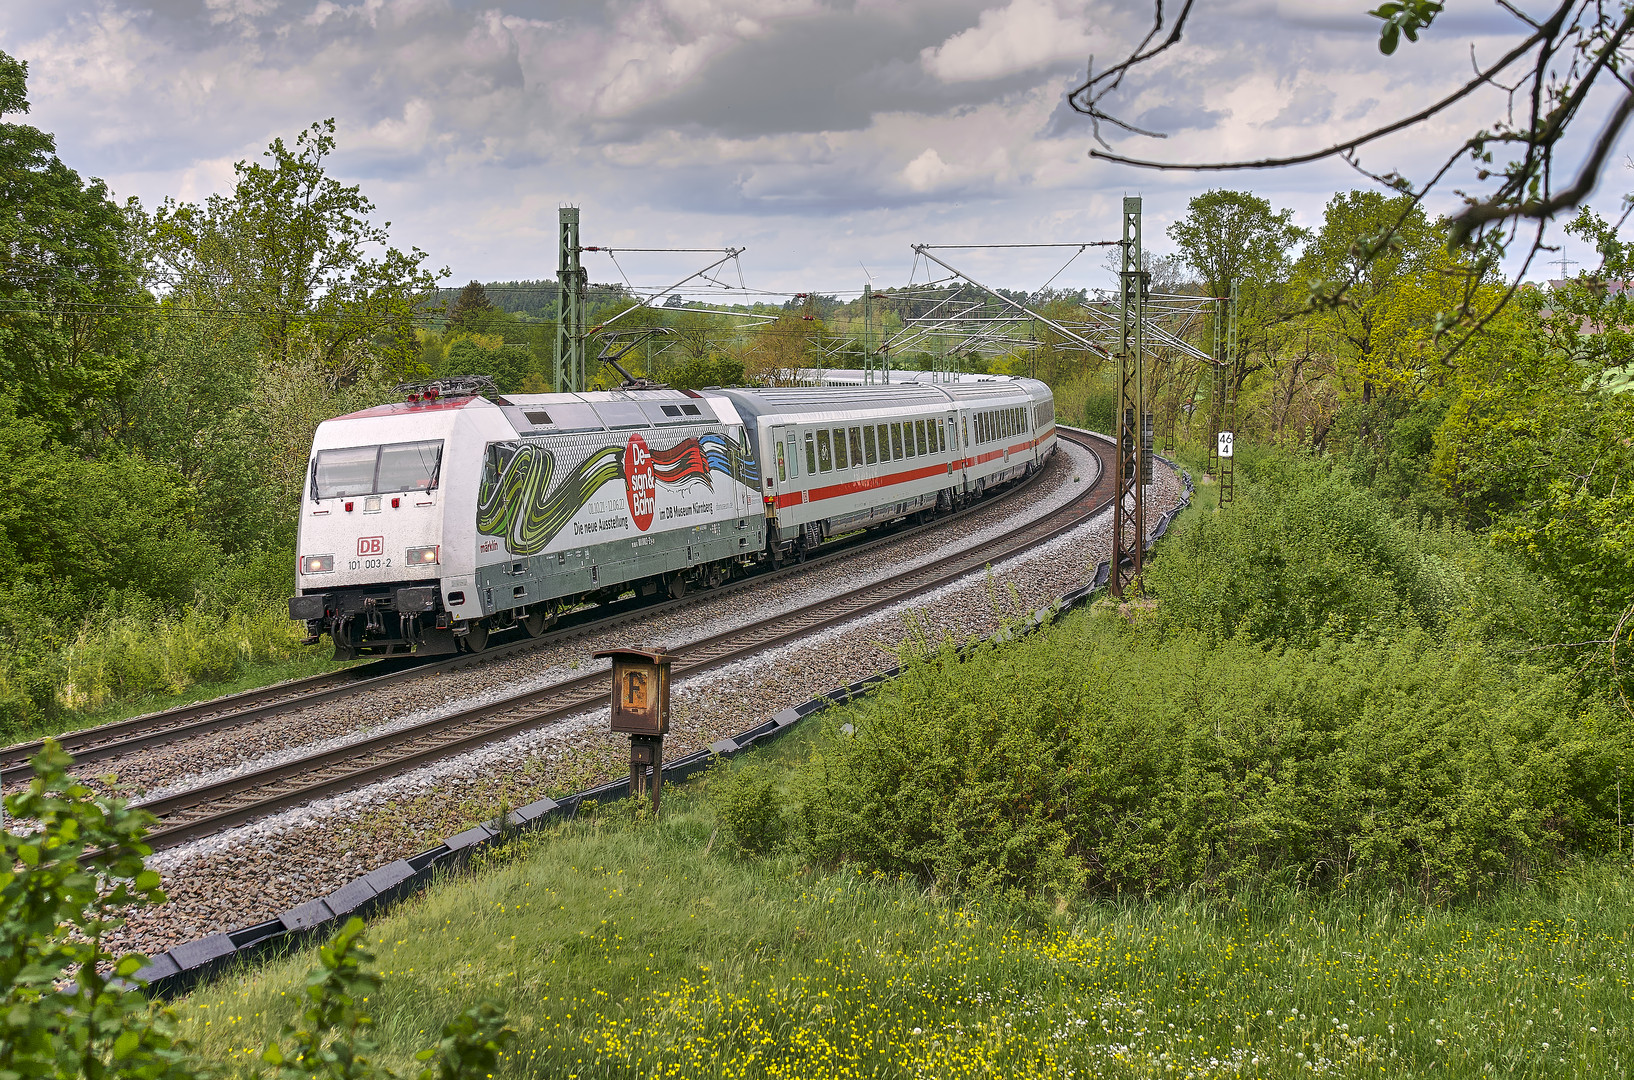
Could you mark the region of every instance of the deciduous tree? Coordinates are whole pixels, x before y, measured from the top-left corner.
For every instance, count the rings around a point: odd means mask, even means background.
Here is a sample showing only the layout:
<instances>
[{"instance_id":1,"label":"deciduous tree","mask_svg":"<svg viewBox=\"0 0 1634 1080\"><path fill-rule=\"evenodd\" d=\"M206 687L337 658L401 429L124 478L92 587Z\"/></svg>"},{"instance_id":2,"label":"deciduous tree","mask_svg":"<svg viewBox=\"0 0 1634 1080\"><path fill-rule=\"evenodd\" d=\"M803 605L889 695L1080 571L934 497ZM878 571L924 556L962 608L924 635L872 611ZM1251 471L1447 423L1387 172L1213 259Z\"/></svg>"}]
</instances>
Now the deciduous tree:
<instances>
[{"instance_id":1,"label":"deciduous tree","mask_svg":"<svg viewBox=\"0 0 1634 1080\"><path fill-rule=\"evenodd\" d=\"M101 180L85 181L56 156L53 136L27 124L0 121L0 337L0 390L14 393L21 411L46 423L58 440L74 440L88 404L128 386L142 364L136 341L141 315L152 299L141 287L134 216L115 204ZM0 51L0 116L27 113L26 64Z\"/></svg>"},{"instance_id":2,"label":"deciduous tree","mask_svg":"<svg viewBox=\"0 0 1634 1080\"><path fill-rule=\"evenodd\" d=\"M313 124L288 145L280 136L270 144L264 164L241 161L235 167L237 181L232 195L213 195L201 205L166 200L153 218L154 255L177 299L208 307L230 310L254 323L268 358L287 366L306 354L316 360L335 383L349 382L370 371L389 377L412 370L419 354L413 323L439 276L426 268L427 254L416 247L405 252L389 245L389 221L378 225L370 219L376 208L357 185L347 186L327 174L327 160L336 148L333 119Z\"/></svg>"}]
</instances>

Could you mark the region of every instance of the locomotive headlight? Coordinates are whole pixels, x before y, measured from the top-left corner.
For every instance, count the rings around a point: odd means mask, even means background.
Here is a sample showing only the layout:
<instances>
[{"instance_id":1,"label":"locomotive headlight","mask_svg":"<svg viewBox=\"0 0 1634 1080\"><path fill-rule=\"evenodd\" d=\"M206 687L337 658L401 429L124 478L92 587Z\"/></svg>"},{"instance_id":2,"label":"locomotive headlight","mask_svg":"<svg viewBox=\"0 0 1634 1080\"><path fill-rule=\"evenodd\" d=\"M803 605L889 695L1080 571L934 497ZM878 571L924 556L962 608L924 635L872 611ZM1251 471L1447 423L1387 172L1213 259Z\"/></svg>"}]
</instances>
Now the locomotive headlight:
<instances>
[{"instance_id":1,"label":"locomotive headlight","mask_svg":"<svg viewBox=\"0 0 1634 1080\"><path fill-rule=\"evenodd\" d=\"M434 564L438 562L439 546L434 546L409 548L406 551L406 561L408 565L419 565Z\"/></svg>"},{"instance_id":2,"label":"locomotive headlight","mask_svg":"<svg viewBox=\"0 0 1634 1080\"><path fill-rule=\"evenodd\" d=\"M334 555L329 555L303 556L300 563L301 574L306 575L333 572L334 568Z\"/></svg>"}]
</instances>

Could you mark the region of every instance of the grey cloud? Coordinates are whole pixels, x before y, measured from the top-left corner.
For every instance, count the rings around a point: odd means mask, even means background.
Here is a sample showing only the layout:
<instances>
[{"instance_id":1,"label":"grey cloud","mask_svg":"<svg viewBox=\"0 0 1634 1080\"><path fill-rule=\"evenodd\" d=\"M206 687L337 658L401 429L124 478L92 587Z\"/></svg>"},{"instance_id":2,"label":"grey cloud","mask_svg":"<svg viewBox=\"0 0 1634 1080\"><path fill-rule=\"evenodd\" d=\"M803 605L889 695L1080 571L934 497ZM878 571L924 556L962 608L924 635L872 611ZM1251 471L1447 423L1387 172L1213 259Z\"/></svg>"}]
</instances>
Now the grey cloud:
<instances>
[{"instance_id":1,"label":"grey cloud","mask_svg":"<svg viewBox=\"0 0 1634 1080\"><path fill-rule=\"evenodd\" d=\"M896 111L938 113L961 106L991 101L1037 84L1036 73L985 82L945 85L922 71L919 52L974 23L980 3L942 1L860 13L836 11L779 23L766 36L734 46L692 82L604 130L613 138L637 138L653 128L677 128L741 139L786 132L856 131L868 127L876 113Z\"/></svg>"},{"instance_id":2,"label":"grey cloud","mask_svg":"<svg viewBox=\"0 0 1634 1080\"><path fill-rule=\"evenodd\" d=\"M1051 139L1090 136L1092 130L1089 117L1073 109L1068 99L1068 92L1078 84L1076 79L1073 83L1062 85L1059 100L1044 126L1038 133L1038 137L1046 140Z\"/></svg>"},{"instance_id":3,"label":"grey cloud","mask_svg":"<svg viewBox=\"0 0 1634 1080\"><path fill-rule=\"evenodd\" d=\"M1146 130L1166 134L1187 130L1205 129L1213 126L1227 115L1224 111L1212 110L1198 104L1164 104L1145 110L1135 121L1135 125Z\"/></svg>"},{"instance_id":4,"label":"grey cloud","mask_svg":"<svg viewBox=\"0 0 1634 1080\"><path fill-rule=\"evenodd\" d=\"M1362 119L1375 106L1379 103L1377 98L1368 97L1354 103L1342 116L1342 120L1351 121Z\"/></svg>"},{"instance_id":5,"label":"grey cloud","mask_svg":"<svg viewBox=\"0 0 1634 1080\"><path fill-rule=\"evenodd\" d=\"M1337 100L1336 95L1329 89L1321 86L1297 92L1278 114L1263 126L1269 127L1298 126L1325 123L1332 118L1333 108Z\"/></svg>"}]
</instances>

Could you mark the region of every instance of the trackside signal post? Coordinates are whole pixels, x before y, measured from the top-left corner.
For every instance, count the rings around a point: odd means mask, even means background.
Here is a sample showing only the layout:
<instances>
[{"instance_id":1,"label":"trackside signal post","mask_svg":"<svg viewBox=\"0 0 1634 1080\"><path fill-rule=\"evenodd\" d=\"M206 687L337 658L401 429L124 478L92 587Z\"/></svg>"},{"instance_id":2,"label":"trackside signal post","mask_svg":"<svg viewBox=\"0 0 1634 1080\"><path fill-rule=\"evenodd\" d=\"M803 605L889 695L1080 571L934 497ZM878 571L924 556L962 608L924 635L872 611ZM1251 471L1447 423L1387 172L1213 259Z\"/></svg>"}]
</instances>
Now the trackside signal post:
<instances>
[{"instance_id":1,"label":"trackside signal post","mask_svg":"<svg viewBox=\"0 0 1634 1080\"><path fill-rule=\"evenodd\" d=\"M612 661L611 731L628 734L630 741L631 795L638 797L649 790L648 772L651 768L651 803L655 814L659 807L662 772L663 738L669 727L669 692L670 670L674 657L662 651L615 649L594 653L595 658L609 657Z\"/></svg>"}]
</instances>

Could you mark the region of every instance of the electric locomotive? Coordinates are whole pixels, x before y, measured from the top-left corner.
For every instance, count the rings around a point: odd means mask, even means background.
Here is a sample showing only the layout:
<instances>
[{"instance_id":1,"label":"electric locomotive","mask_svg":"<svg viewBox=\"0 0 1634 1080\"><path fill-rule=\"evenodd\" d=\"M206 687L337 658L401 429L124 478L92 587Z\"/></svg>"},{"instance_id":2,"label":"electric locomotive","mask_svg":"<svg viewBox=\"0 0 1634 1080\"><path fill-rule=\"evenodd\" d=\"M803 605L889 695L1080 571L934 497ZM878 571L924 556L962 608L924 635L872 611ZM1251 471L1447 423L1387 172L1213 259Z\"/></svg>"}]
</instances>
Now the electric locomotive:
<instances>
[{"instance_id":1,"label":"electric locomotive","mask_svg":"<svg viewBox=\"0 0 1634 1080\"><path fill-rule=\"evenodd\" d=\"M1053 401L1046 385L1030 379L987 378L949 384L682 391L637 383L614 390L571 394L501 395L488 386L455 380L414 389L404 400L323 422L315 435L298 536L297 593L288 608L312 636L331 635L338 660L360 655L437 654L481 650L494 632L539 636L570 607L610 601L628 592L680 596L690 588L713 586L758 563L800 558L830 536L953 509L1035 469L1055 447Z\"/></svg>"}]
</instances>

